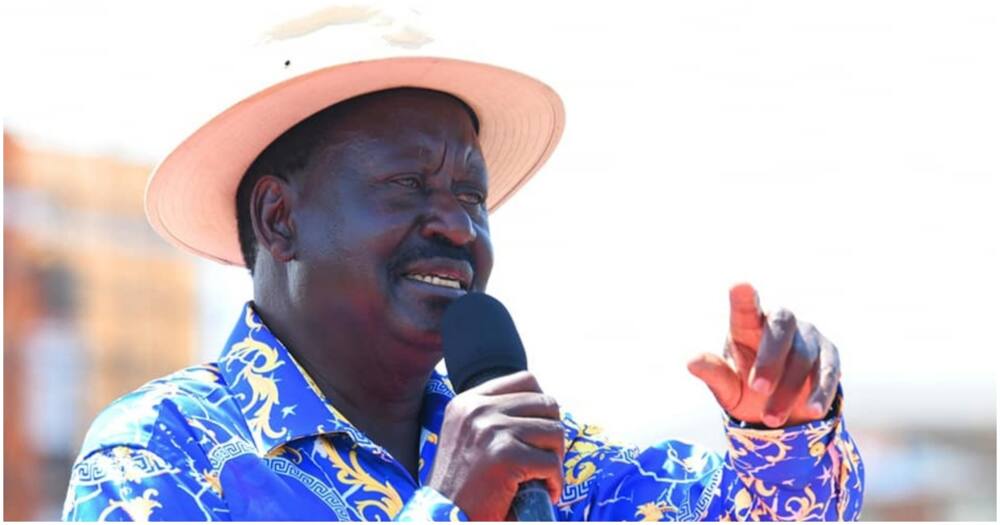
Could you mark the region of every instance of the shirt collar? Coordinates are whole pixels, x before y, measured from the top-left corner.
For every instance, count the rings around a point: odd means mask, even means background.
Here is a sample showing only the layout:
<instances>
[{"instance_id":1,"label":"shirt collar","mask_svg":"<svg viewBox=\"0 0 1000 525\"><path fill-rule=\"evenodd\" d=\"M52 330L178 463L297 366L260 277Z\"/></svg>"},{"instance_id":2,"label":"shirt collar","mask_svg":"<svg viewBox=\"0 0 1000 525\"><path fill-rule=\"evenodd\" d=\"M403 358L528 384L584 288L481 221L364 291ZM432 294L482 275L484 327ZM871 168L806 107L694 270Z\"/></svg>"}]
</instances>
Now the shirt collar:
<instances>
[{"instance_id":1,"label":"shirt collar","mask_svg":"<svg viewBox=\"0 0 1000 525\"><path fill-rule=\"evenodd\" d=\"M233 330L219 361L219 368L234 399L238 404L260 454L265 455L294 440L311 436L335 433L345 433L360 446L368 448L377 455L386 455L385 451L350 423L325 397L314 382L283 345L265 325L248 301ZM426 386L421 414L422 438L421 449L430 444L435 444L442 423L444 409L454 394L446 378L434 370Z\"/></svg>"}]
</instances>

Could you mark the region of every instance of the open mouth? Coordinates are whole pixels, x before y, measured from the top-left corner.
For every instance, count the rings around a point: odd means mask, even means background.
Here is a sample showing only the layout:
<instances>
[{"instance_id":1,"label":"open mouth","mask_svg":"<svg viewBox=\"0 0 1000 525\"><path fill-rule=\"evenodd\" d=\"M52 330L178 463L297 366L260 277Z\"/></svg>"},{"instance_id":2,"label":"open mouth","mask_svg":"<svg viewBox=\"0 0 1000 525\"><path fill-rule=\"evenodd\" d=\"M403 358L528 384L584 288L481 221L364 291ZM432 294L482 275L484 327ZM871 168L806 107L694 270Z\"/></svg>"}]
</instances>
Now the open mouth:
<instances>
[{"instance_id":1,"label":"open mouth","mask_svg":"<svg viewBox=\"0 0 1000 525\"><path fill-rule=\"evenodd\" d=\"M413 273L404 275L405 278L426 283L437 286L441 286L449 288L465 290L467 288L458 280L442 276Z\"/></svg>"},{"instance_id":2,"label":"open mouth","mask_svg":"<svg viewBox=\"0 0 1000 525\"><path fill-rule=\"evenodd\" d=\"M474 273L471 265L466 261L447 258L435 257L435 258L419 260L405 266L400 276L405 279L451 290L469 291L472 283Z\"/></svg>"}]
</instances>

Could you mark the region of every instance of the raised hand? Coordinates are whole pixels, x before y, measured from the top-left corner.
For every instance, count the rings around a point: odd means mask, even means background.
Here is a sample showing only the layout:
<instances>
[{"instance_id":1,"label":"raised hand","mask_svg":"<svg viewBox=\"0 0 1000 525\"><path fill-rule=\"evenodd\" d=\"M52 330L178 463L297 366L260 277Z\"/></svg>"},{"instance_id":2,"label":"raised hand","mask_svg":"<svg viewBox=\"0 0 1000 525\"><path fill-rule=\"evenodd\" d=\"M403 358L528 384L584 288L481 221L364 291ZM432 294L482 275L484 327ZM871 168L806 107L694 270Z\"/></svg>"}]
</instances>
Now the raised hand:
<instances>
[{"instance_id":1,"label":"raised hand","mask_svg":"<svg viewBox=\"0 0 1000 525\"><path fill-rule=\"evenodd\" d=\"M732 417L750 423L761 423L772 428L803 423L824 417L833 403L840 378L840 366L837 348L812 325L798 319L787 309L779 309L766 315L761 312L756 291L748 284L739 284L730 289L730 328L722 356L709 353L700 355L688 363L688 370L708 386L724 410Z\"/></svg>"}]
</instances>

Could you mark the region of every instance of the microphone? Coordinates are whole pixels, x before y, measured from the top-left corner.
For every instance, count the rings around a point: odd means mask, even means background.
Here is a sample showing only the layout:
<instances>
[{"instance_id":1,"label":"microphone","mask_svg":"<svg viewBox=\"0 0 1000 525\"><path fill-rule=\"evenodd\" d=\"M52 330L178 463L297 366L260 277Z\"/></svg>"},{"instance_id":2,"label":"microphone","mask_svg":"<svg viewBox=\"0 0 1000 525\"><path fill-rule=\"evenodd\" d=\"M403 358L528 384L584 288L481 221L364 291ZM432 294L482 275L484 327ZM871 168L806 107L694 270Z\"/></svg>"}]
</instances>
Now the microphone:
<instances>
[{"instance_id":1,"label":"microphone","mask_svg":"<svg viewBox=\"0 0 1000 525\"><path fill-rule=\"evenodd\" d=\"M443 315L441 328L444 358L451 382L458 394L489 380L527 369L527 362L524 348L509 312L499 301L488 295L480 293L469 293L452 302L446 309ZM520 484L511 506L512 513L518 521L556 521L546 484L540 480L532 480Z\"/></svg>"}]
</instances>

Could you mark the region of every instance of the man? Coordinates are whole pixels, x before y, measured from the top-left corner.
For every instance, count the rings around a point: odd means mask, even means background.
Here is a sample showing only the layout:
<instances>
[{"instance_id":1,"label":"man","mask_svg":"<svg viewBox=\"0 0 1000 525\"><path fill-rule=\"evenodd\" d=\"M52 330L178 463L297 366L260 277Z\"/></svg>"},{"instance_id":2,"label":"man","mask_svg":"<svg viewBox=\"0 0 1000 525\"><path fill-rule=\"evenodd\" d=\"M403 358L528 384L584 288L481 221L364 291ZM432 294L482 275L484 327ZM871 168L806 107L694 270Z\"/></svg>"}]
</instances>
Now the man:
<instances>
[{"instance_id":1,"label":"man","mask_svg":"<svg viewBox=\"0 0 1000 525\"><path fill-rule=\"evenodd\" d=\"M179 147L153 174L146 208L156 229L184 248L219 260L245 263L253 275L254 299L246 305L218 362L187 369L151 383L117 401L94 422L75 468L65 508L66 519L299 520L504 519L520 482L543 479L561 520L676 519L854 519L860 511L863 477L861 462L840 416L837 350L814 329L785 311L763 316L750 286L738 286L731 292L732 320L725 358L705 355L691 362L690 370L707 383L726 412L731 448L724 458L683 442L668 441L644 451L606 441L594 427L576 423L527 371L496 379L456 396L434 368L441 358L440 318L447 304L465 293L485 290L493 262L487 212L522 184L551 152L562 126L561 106L550 90L531 78L489 66L437 59L394 59L330 69L282 84L231 108ZM240 122L268 128L261 115L295 104L302 113L304 93L327 97L321 104L276 130L249 130L238 145L229 140ZM349 93L345 89L374 75L397 75L393 80ZM287 94L307 81L327 89L300 89L294 98ZM491 89L498 96L490 101L476 96ZM234 228L219 217L236 217ZM408 67L416 73L400 81Z\"/></svg>"}]
</instances>

